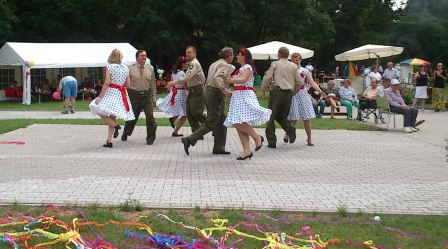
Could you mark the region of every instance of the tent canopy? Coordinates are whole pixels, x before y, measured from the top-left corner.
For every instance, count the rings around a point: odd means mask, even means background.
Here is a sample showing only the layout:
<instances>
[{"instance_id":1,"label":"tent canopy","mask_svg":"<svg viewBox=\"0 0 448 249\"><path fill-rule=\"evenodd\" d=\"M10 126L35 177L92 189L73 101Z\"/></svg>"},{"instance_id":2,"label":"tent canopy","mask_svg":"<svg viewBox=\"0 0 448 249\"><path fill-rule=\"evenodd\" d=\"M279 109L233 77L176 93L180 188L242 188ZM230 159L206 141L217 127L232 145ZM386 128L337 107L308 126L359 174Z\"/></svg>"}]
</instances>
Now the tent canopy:
<instances>
[{"instance_id":1,"label":"tent canopy","mask_svg":"<svg viewBox=\"0 0 448 249\"><path fill-rule=\"evenodd\" d=\"M289 50L289 59L292 53L299 53L303 59L309 58L314 56L314 51L300 47L285 43L277 41L273 41L267 43L247 48L251 53L254 60L278 60L278 51L280 47L287 47Z\"/></svg>"},{"instance_id":2,"label":"tent canopy","mask_svg":"<svg viewBox=\"0 0 448 249\"><path fill-rule=\"evenodd\" d=\"M137 50L128 43L31 43L7 42L0 50L0 65L23 66L25 61L34 62L33 69L38 68L66 68L89 67L103 67L108 65L107 60L113 49L119 49L123 54L123 58L122 63L128 65L136 62L135 55Z\"/></svg>"},{"instance_id":3,"label":"tent canopy","mask_svg":"<svg viewBox=\"0 0 448 249\"><path fill-rule=\"evenodd\" d=\"M375 59L397 55L402 53L404 48L402 47L398 47L382 45L376 45L368 44L345 52L344 52L335 56L335 60L340 61L354 61L370 59Z\"/></svg>"}]
</instances>

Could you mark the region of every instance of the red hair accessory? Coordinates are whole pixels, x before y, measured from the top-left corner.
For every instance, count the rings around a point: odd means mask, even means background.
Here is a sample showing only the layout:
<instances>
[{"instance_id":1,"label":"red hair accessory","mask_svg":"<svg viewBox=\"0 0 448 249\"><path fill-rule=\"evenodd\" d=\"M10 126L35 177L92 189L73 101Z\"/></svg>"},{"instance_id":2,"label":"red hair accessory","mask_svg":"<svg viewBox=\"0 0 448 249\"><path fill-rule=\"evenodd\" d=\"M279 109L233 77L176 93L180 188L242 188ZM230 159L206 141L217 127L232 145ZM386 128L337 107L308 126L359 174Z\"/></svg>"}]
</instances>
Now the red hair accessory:
<instances>
[{"instance_id":1,"label":"red hair accessory","mask_svg":"<svg viewBox=\"0 0 448 249\"><path fill-rule=\"evenodd\" d=\"M244 57L246 49L244 48L241 49L241 53Z\"/></svg>"}]
</instances>

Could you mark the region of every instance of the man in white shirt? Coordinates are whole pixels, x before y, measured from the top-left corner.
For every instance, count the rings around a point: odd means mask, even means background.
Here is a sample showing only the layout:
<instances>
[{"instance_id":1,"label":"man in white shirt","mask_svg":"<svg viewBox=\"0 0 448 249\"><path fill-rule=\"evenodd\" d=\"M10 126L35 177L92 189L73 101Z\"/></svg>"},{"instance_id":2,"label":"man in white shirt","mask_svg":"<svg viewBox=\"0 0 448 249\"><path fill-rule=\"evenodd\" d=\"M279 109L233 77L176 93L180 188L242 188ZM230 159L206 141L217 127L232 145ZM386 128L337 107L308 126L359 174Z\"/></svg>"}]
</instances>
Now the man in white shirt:
<instances>
[{"instance_id":1,"label":"man in white shirt","mask_svg":"<svg viewBox=\"0 0 448 249\"><path fill-rule=\"evenodd\" d=\"M389 78L390 80L395 79L399 79L400 75L399 72L394 66L393 62L389 62L387 63L388 69L387 67L383 74L383 78Z\"/></svg>"}]
</instances>

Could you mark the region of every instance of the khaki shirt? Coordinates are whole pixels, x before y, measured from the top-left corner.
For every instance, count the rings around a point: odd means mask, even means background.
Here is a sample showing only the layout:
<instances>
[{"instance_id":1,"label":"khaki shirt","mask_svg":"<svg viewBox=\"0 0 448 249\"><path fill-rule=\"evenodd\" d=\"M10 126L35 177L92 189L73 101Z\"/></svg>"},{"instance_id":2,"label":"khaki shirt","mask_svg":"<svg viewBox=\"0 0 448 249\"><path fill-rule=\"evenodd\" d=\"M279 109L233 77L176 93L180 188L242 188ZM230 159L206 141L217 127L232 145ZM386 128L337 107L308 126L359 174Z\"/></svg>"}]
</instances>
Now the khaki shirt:
<instances>
[{"instance_id":1,"label":"khaki shirt","mask_svg":"<svg viewBox=\"0 0 448 249\"><path fill-rule=\"evenodd\" d=\"M225 78L230 77L230 64L229 64L223 59L219 59L219 60L210 65L207 78L206 85L207 87L211 87L220 89L223 94L225 95L230 92L227 88L227 84L224 81Z\"/></svg>"},{"instance_id":2,"label":"khaki shirt","mask_svg":"<svg viewBox=\"0 0 448 249\"><path fill-rule=\"evenodd\" d=\"M131 89L137 91L151 91L152 95L152 98L155 102L156 96L156 82L154 70L152 66L147 64L141 65L137 63L136 63L129 66L130 84L131 85L126 88Z\"/></svg>"},{"instance_id":3,"label":"khaki shirt","mask_svg":"<svg viewBox=\"0 0 448 249\"><path fill-rule=\"evenodd\" d=\"M186 81L187 83L187 87L192 87L204 84L206 80L201 65L197 59L196 58L191 61L188 64L187 72L186 72L185 76L178 78L177 81Z\"/></svg>"},{"instance_id":4,"label":"khaki shirt","mask_svg":"<svg viewBox=\"0 0 448 249\"><path fill-rule=\"evenodd\" d=\"M274 82L274 87L278 87L283 90L289 90L293 91L295 85L303 81L303 80L298 71L297 65L287 60L287 59L282 58L272 63L268 71L266 72L262 82L261 90L264 91L270 86L272 79Z\"/></svg>"}]
</instances>

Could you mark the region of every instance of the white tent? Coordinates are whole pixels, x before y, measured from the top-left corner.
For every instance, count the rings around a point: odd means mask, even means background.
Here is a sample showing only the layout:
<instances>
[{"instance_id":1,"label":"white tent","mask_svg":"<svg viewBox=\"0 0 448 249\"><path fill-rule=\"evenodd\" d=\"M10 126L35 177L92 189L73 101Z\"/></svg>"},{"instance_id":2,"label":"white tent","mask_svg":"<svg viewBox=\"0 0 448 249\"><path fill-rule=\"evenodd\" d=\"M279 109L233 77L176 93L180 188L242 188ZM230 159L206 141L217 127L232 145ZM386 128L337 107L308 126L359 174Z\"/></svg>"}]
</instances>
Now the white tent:
<instances>
[{"instance_id":1,"label":"white tent","mask_svg":"<svg viewBox=\"0 0 448 249\"><path fill-rule=\"evenodd\" d=\"M123 54L123 63L128 65L136 62L135 55L136 49L128 43L31 43L7 42L0 50L0 65L18 66L22 67L22 73L24 81L23 88L23 103L27 104L31 104L31 89L30 87L31 81L30 77L26 77L26 72L30 69L25 65L25 61L34 63L31 69L44 68L68 68L91 67L103 67L107 65L107 59L113 49L119 49Z\"/></svg>"},{"instance_id":2,"label":"white tent","mask_svg":"<svg viewBox=\"0 0 448 249\"><path fill-rule=\"evenodd\" d=\"M277 60L278 51L280 47L287 47L289 50L290 57L292 53L299 53L302 57L304 59L308 58L313 57L314 53L314 51L300 47L289 44L282 42L277 41L274 41L270 42L255 46L247 48L251 53L254 60Z\"/></svg>"},{"instance_id":3,"label":"white tent","mask_svg":"<svg viewBox=\"0 0 448 249\"><path fill-rule=\"evenodd\" d=\"M335 60L340 61L354 61L370 59L375 59L397 55L402 53L404 48L403 47L399 47L380 45L376 45L368 44L345 52L344 52L335 56Z\"/></svg>"}]
</instances>

